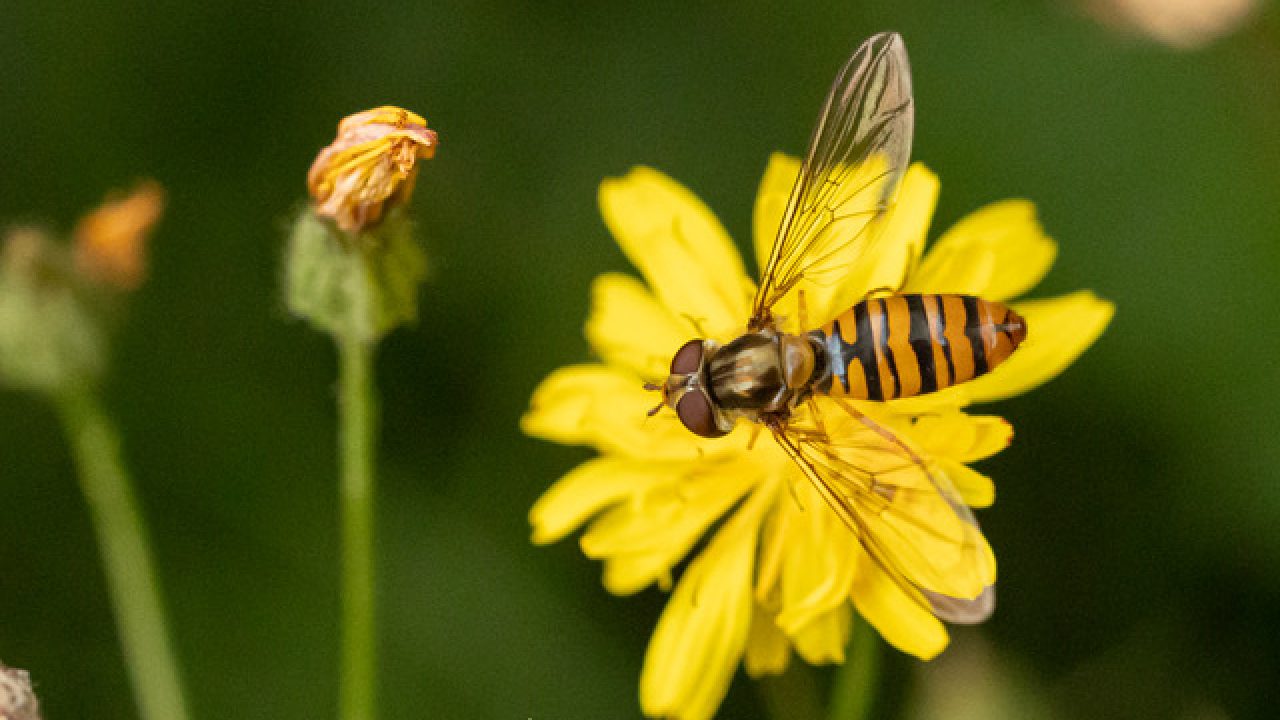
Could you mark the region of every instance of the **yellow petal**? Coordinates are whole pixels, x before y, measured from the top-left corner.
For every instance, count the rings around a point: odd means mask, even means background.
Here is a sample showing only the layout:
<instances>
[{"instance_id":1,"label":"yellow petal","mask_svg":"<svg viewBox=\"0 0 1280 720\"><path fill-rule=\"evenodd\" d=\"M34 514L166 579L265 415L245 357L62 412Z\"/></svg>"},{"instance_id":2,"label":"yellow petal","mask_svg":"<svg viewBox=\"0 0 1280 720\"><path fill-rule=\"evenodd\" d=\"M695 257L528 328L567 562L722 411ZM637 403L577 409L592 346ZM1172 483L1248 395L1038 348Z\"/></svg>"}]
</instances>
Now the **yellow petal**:
<instances>
[{"instance_id":1,"label":"yellow petal","mask_svg":"<svg viewBox=\"0 0 1280 720\"><path fill-rule=\"evenodd\" d=\"M940 459L938 463L942 471L967 505L976 508L983 508L991 506L995 499L995 490L994 485L990 478L978 472L959 462L948 459Z\"/></svg>"},{"instance_id":2,"label":"yellow petal","mask_svg":"<svg viewBox=\"0 0 1280 720\"><path fill-rule=\"evenodd\" d=\"M777 235L781 220L801 166L801 159L782 153L773 153L770 157L756 196L753 214L753 242L757 265L757 278L767 262Z\"/></svg>"},{"instance_id":3,"label":"yellow petal","mask_svg":"<svg viewBox=\"0 0 1280 720\"><path fill-rule=\"evenodd\" d=\"M629 501L617 505L596 520L580 542L587 557L606 559L604 583L611 592L622 595L637 592L667 574L673 565L682 559L708 528L736 503L755 483L755 473L746 463L680 463L667 465L667 482L655 485L632 496Z\"/></svg>"},{"instance_id":4,"label":"yellow petal","mask_svg":"<svg viewBox=\"0 0 1280 720\"><path fill-rule=\"evenodd\" d=\"M797 654L810 664L815 665L834 663L839 664L845 661L845 650L851 628L851 609L847 601L817 617L796 632L792 636Z\"/></svg>"},{"instance_id":5,"label":"yellow petal","mask_svg":"<svg viewBox=\"0 0 1280 720\"><path fill-rule=\"evenodd\" d=\"M972 462L989 457L1008 447L1013 437L1013 426L1001 417L990 415L971 415L956 411L929 414L918 417L910 427L909 436L931 456L947 458L964 463Z\"/></svg>"},{"instance_id":6,"label":"yellow petal","mask_svg":"<svg viewBox=\"0 0 1280 720\"><path fill-rule=\"evenodd\" d=\"M767 496L752 496L716 534L709 545L688 567L660 618L646 654L640 685L641 707L647 716L685 720L709 720L716 712L745 649L753 613L752 572L758 527Z\"/></svg>"},{"instance_id":7,"label":"yellow petal","mask_svg":"<svg viewBox=\"0 0 1280 720\"><path fill-rule=\"evenodd\" d=\"M546 544L559 540L603 508L629 496L641 493L654 485L671 479L673 474L668 464L605 456L584 462L559 480L538 499L531 509L529 517L533 530L533 543Z\"/></svg>"},{"instance_id":8,"label":"yellow petal","mask_svg":"<svg viewBox=\"0 0 1280 720\"><path fill-rule=\"evenodd\" d=\"M623 177L604 180L599 191L599 200L604 220L624 252L641 273L662 303L678 316L686 316L703 327L710 336L721 338L734 333L745 324L749 312L750 286L740 256L721 224L704 204L683 186L656 170L639 166Z\"/></svg>"},{"instance_id":9,"label":"yellow petal","mask_svg":"<svg viewBox=\"0 0 1280 720\"><path fill-rule=\"evenodd\" d=\"M587 338L592 347L607 364L620 366L632 371L639 377L652 382L660 382L666 377L672 356L682 344L696 336L696 330L688 320L672 315L639 280L626 275L609 273L597 277L592 287L592 309L586 325Z\"/></svg>"},{"instance_id":10,"label":"yellow petal","mask_svg":"<svg viewBox=\"0 0 1280 720\"><path fill-rule=\"evenodd\" d=\"M794 483L794 496L783 492L778 499L778 522L766 527L777 535L772 541L783 548L781 574L778 583L780 606L776 621L782 630L795 638L802 629L846 603L855 573L857 540L836 514L830 510L811 483L796 470L790 481Z\"/></svg>"},{"instance_id":11,"label":"yellow petal","mask_svg":"<svg viewBox=\"0 0 1280 720\"><path fill-rule=\"evenodd\" d=\"M754 611L747 642L744 663L747 673L755 679L768 675L778 675L786 670L790 657L790 643L786 635L778 628L771 615L757 603L754 607Z\"/></svg>"},{"instance_id":12,"label":"yellow petal","mask_svg":"<svg viewBox=\"0 0 1280 720\"><path fill-rule=\"evenodd\" d=\"M658 393L644 390L641 379L622 370L594 364L561 367L547 377L534 392L529 409L521 421L522 430L527 434L560 443L591 445L606 453L646 460L692 460L741 453L750 430L744 425L735 430L736 435L718 439L700 439L682 426L670 410L665 409L651 417L646 413L661 401Z\"/></svg>"},{"instance_id":13,"label":"yellow petal","mask_svg":"<svg viewBox=\"0 0 1280 720\"><path fill-rule=\"evenodd\" d=\"M1056 255L1056 244L1046 236L1036 217L1034 204L1024 200L1006 200L991 204L967 216L945 233L924 258L908 282L907 289L916 292L973 294L991 300L1002 300L1019 295L1031 289L1047 272Z\"/></svg>"},{"instance_id":14,"label":"yellow petal","mask_svg":"<svg viewBox=\"0 0 1280 720\"><path fill-rule=\"evenodd\" d=\"M902 651L925 660L932 659L945 648L948 642L947 632L942 623L895 584L883 571L864 555L859 565L853 589L852 598L858 611L880 634L889 644Z\"/></svg>"},{"instance_id":15,"label":"yellow petal","mask_svg":"<svg viewBox=\"0 0 1280 720\"><path fill-rule=\"evenodd\" d=\"M896 249L892 267L886 270L886 277L901 279L903 273L917 265L925 245L939 193L938 176L921 163L916 162L909 167L902 180L896 205L885 228L886 246ZM895 269L899 263L903 264L901 270Z\"/></svg>"}]
</instances>

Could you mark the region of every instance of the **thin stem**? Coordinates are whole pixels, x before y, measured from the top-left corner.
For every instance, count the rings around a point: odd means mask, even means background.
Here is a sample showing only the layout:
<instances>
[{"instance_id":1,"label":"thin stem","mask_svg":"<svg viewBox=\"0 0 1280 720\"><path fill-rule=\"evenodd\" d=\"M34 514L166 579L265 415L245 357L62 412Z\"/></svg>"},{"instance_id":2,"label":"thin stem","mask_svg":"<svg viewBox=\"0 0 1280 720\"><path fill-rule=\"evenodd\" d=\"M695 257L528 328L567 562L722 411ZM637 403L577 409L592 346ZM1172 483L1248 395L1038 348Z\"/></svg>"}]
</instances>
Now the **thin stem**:
<instances>
[{"instance_id":1,"label":"thin stem","mask_svg":"<svg viewBox=\"0 0 1280 720\"><path fill-rule=\"evenodd\" d=\"M784 673L776 676L766 676L760 679L758 686L764 702L767 717L773 720L809 720L821 716L822 702L818 681L813 668L793 658Z\"/></svg>"},{"instance_id":2,"label":"thin stem","mask_svg":"<svg viewBox=\"0 0 1280 720\"><path fill-rule=\"evenodd\" d=\"M345 720L372 720L375 716L375 635L373 542L374 528L374 462L375 402L372 372L373 344L352 331L338 339L341 369L340 394L341 429L340 446L342 469L341 491L342 553L342 645L340 695L340 719Z\"/></svg>"},{"instance_id":3,"label":"thin stem","mask_svg":"<svg viewBox=\"0 0 1280 720\"><path fill-rule=\"evenodd\" d=\"M880 640L875 630L855 614L846 660L836 674L831 693L829 720L864 720L871 716L876 696L876 689L879 678Z\"/></svg>"},{"instance_id":4,"label":"thin stem","mask_svg":"<svg viewBox=\"0 0 1280 720\"><path fill-rule=\"evenodd\" d=\"M73 452L79 478L97 536L113 610L140 715L145 720L186 720L188 715L177 662L167 631L160 591L143 521L128 475L122 463L118 435L92 390L71 390L55 398Z\"/></svg>"}]
</instances>

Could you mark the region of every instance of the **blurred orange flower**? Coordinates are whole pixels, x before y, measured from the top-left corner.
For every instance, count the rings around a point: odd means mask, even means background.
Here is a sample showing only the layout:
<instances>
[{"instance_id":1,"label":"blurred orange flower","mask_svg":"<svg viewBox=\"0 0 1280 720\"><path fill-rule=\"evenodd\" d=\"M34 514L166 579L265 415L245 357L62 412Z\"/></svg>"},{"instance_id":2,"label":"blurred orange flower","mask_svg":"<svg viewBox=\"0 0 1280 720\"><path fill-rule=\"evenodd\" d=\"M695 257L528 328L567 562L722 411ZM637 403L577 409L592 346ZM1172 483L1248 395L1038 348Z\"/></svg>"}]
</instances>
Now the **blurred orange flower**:
<instances>
[{"instance_id":1,"label":"blurred orange flower","mask_svg":"<svg viewBox=\"0 0 1280 720\"><path fill-rule=\"evenodd\" d=\"M356 233L380 221L386 207L406 201L411 195L416 177L416 160L433 158L438 141L437 134L426 127L426 120L418 114L393 106L383 106L348 116L339 123L337 139L319 153L309 170L307 184L318 214L331 219L345 232Z\"/></svg>"},{"instance_id":2,"label":"blurred orange flower","mask_svg":"<svg viewBox=\"0 0 1280 720\"><path fill-rule=\"evenodd\" d=\"M124 198L108 197L99 207L81 219L74 231L74 260L77 271L92 281L124 290L135 290L144 280L146 273L146 239L164 210L164 194L160 185L151 179L141 182Z\"/></svg>"}]
</instances>

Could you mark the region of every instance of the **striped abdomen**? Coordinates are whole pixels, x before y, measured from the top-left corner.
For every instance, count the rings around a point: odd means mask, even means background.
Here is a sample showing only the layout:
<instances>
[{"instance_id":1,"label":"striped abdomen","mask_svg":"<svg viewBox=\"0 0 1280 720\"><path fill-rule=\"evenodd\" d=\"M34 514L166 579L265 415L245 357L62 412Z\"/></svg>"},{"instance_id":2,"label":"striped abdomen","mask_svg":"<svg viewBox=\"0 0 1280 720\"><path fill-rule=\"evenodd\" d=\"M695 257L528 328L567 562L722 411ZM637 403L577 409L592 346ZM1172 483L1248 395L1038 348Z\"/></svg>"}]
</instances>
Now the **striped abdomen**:
<instances>
[{"instance_id":1,"label":"striped abdomen","mask_svg":"<svg viewBox=\"0 0 1280 720\"><path fill-rule=\"evenodd\" d=\"M817 331L828 355L831 371L829 394L877 401L914 396L939 390L984 374L1006 360L1027 335L1023 318L1001 303L964 295L904 294L862 301Z\"/></svg>"}]
</instances>

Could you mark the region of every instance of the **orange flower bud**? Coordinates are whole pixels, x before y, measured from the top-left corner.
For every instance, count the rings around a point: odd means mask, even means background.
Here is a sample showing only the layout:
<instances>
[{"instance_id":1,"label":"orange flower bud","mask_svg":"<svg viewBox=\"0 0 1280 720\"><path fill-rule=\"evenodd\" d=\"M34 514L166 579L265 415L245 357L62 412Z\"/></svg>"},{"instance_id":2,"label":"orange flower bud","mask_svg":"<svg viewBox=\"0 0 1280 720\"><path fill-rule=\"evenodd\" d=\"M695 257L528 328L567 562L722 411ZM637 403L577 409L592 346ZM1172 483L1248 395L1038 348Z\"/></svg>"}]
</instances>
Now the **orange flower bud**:
<instances>
[{"instance_id":1,"label":"orange flower bud","mask_svg":"<svg viewBox=\"0 0 1280 720\"><path fill-rule=\"evenodd\" d=\"M146 276L145 243L148 235L160 217L164 206L164 192L156 181L148 180L140 183L128 196L117 199L110 197L96 209L81 219L74 231L74 259L76 270L92 281L126 290L132 290L138 287Z\"/></svg>"},{"instance_id":2,"label":"orange flower bud","mask_svg":"<svg viewBox=\"0 0 1280 720\"><path fill-rule=\"evenodd\" d=\"M341 121L335 141L318 154L308 173L307 184L318 214L331 219L345 232L354 233L379 222L387 206L404 202L410 197L416 177L418 159L430 159L434 154L438 141L436 133L426 128L425 118L406 110L391 106L384 106L351 115Z\"/></svg>"}]
</instances>

